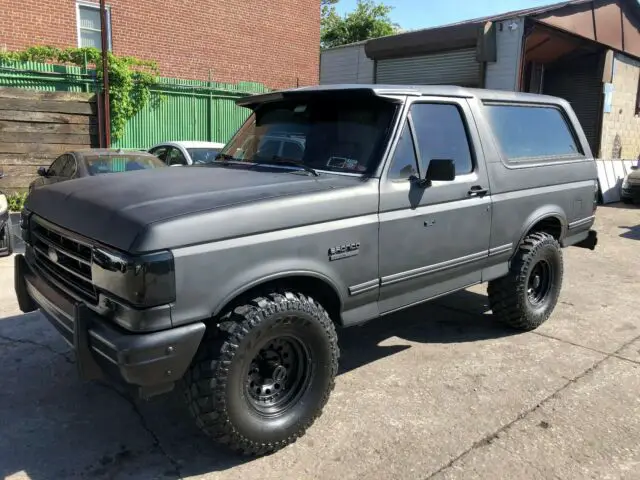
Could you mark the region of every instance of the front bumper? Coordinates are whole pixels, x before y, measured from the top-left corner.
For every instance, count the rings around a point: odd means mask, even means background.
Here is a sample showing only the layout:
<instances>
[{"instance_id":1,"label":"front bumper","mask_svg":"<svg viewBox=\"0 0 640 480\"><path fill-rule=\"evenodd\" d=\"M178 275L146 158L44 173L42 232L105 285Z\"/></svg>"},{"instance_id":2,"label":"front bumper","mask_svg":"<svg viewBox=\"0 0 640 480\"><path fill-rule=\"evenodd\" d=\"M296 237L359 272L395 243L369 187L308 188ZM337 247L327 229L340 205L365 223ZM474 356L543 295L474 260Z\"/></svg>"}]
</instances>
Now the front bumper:
<instances>
[{"instance_id":1,"label":"front bumper","mask_svg":"<svg viewBox=\"0 0 640 480\"><path fill-rule=\"evenodd\" d=\"M15 255L15 289L19 305L23 313L39 309L74 350L80 377L85 380L109 377L139 389L140 394L145 397L171 390L176 382L183 376L198 348L205 331L205 325L201 322L151 333L135 334L116 326L112 321L97 314L83 303L74 300L50 284L34 271L22 254Z\"/></svg>"}]
</instances>

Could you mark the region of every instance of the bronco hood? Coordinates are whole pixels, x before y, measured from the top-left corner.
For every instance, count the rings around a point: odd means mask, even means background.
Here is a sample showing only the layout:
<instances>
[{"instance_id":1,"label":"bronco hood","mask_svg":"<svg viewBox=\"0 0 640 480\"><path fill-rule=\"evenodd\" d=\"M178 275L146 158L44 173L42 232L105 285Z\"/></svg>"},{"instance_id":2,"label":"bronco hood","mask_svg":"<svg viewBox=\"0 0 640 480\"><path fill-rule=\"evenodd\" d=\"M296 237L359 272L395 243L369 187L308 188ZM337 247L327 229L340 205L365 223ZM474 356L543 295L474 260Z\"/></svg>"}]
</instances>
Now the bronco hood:
<instances>
[{"instance_id":1,"label":"bronco hood","mask_svg":"<svg viewBox=\"0 0 640 480\"><path fill-rule=\"evenodd\" d=\"M269 172L248 170L243 168L205 167L177 167L130 172L116 173L66 181L33 190L26 201L25 208L57 225L86 237L122 250L131 251L137 239L149 226L181 217L228 208L250 202L260 202L280 197L319 192L353 184L353 178L330 175L316 177L300 172Z\"/></svg>"}]
</instances>

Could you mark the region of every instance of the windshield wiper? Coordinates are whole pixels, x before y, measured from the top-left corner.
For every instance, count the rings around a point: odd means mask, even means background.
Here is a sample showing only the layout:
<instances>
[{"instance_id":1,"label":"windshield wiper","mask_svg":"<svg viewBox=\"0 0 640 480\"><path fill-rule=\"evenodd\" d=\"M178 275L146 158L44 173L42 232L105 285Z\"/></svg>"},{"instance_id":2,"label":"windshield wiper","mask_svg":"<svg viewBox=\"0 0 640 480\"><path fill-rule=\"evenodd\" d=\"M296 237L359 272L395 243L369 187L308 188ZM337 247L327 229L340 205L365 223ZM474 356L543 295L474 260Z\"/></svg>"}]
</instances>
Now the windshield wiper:
<instances>
[{"instance_id":1,"label":"windshield wiper","mask_svg":"<svg viewBox=\"0 0 640 480\"><path fill-rule=\"evenodd\" d=\"M281 157L277 156L273 156L269 162L260 162L256 164L263 165L274 164L295 167L297 167L310 173L314 176L319 176L316 170L309 166L301 162L291 159Z\"/></svg>"}]
</instances>

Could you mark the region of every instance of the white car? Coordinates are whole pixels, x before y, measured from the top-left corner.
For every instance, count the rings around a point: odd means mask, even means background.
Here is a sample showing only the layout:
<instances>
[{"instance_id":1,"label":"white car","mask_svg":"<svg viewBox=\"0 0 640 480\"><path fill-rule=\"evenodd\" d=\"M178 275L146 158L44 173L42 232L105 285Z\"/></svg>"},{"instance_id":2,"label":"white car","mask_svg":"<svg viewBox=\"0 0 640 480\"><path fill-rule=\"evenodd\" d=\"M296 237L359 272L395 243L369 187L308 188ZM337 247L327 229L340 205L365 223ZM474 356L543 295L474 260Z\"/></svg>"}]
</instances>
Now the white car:
<instances>
[{"instance_id":1,"label":"white car","mask_svg":"<svg viewBox=\"0 0 640 480\"><path fill-rule=\"evenodd\" d=\"M224 146L224 143L215 142L193 141L178 141L174 142L165 142L157 144L150 148L148 152L155 155L169 166L201 165L213 162L216 156Z\"/></svg>"}]
</instances>

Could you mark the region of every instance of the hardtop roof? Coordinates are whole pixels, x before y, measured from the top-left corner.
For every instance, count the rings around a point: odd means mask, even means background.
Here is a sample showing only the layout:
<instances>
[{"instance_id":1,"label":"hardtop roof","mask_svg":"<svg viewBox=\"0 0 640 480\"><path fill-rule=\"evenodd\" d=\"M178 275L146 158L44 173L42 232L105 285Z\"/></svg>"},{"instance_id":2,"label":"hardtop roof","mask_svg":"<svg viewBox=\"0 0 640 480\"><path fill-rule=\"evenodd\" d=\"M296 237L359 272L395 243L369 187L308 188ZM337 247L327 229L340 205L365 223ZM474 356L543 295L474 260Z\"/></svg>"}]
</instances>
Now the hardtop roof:
<instances>
[{"instance_id":1,"label":"hardtop roof","mask_svg":"<svg viewBox=\"0 0 640 480\"><path fill-rule=\"evenodd\" d=\"M295 88L248 96L237 100L237 105L250 107L257 104L318 93L326 94L344 92L361 93L376 96L394 95L407 96L436 96L445 97L476 98L485 101L520 102L532 103L565 104L565 100L561 98L547 95L499 90L460 87L451 85L398 85L376 84L330 84Z\"/></svg>"}]
</instances>

